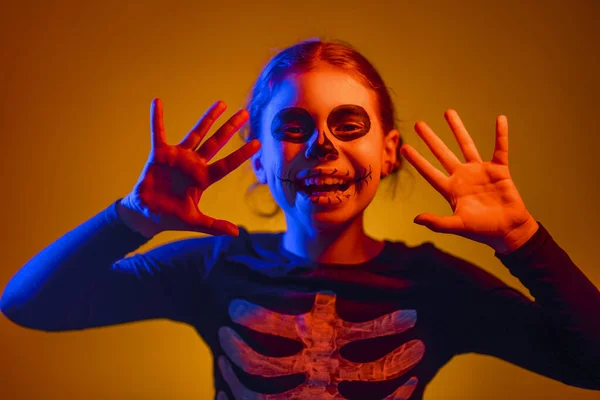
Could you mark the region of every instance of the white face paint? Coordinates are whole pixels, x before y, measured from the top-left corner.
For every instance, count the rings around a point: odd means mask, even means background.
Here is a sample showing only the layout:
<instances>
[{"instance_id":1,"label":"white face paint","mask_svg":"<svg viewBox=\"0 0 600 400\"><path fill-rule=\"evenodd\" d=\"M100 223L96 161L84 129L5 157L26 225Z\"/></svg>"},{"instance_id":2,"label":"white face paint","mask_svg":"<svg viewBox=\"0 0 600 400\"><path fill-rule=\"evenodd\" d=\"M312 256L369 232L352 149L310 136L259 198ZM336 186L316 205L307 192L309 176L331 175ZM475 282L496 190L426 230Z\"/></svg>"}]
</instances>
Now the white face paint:
<instances>
[{"instance_id":1,"label":"white face paint","mask_svg":"<svg viewBox=\"0 0 600 400\"><path fill-rule=\"evenodd\" d=\"M377 113L375 93L342 71L334 69L322 69L314 71L290 74L279 85L262 116L260 137L262 144L259 161L252 162L260 182L268 185L275 200L286 215L288 230L299 224L309 228L326 229L346 222L363 212L375 196L379 182L383 153L383 134ZM317 187L309 191L306 185L321 184L340 184L340 187ZM309 175L329 176L329 180L321 181L317 178L305 181Z\"/></svg>"}]
</instances>

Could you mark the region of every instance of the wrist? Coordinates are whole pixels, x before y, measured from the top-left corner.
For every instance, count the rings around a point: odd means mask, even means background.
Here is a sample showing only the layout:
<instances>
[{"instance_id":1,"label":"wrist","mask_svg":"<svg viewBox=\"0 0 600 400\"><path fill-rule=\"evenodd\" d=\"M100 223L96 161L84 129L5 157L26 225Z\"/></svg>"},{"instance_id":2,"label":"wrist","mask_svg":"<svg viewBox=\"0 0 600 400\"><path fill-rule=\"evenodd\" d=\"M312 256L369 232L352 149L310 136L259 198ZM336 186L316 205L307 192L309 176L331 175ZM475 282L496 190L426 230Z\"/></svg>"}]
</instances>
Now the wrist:
<instances>
[{"instance_id":1,"label":"wrist","mask_svg":"<svg viewBox=\"0 0 600 400\"><path fill-rule=\"evenodd\" d=\"M523 246L536 233L539 228L539 225L533 217L530 217L527 222L512 231L498 243L491 247L500 255L506 255L515 251Z\"/></svg>"},{"instance_id":2,"label":"wrist","mask_svg":"<svg viewBox=\"0 0 600 400\"><path fill-rule=\"evenodd\" d=\"M122 222L130 229L149 239L158 234L160 230L153 221L150 220L142 214L123 205L122 203L123 199L117 202L116 209L118 215Z\"/></svg>"}]
</instances>

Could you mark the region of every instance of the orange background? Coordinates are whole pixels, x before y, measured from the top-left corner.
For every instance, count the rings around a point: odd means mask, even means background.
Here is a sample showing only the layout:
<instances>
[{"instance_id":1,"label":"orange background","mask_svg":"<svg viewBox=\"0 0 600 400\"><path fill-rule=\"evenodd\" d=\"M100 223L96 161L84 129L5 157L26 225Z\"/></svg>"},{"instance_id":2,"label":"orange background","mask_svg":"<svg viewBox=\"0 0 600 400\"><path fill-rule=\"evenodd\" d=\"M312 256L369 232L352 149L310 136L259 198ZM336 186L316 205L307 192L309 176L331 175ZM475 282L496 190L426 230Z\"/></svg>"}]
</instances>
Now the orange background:
<instances>
[{"instance_id":1,"label":"orange background","mask_svg":"<svg viewBox=\"0 0 600 400\"><path fill-rule=\"evenodd\" d=\"M376 65L393 92L404 138L438 168L442 167L413 130L414 122L424 119L459 157L459 149L442 115L447 108L457 109L484 159L490 160L493 151L495 118L502 113L509 118L510 171L531 214L540 221L585 274L598 286L600 273L593 250L598 244L598 195L599 103L598 50L600 5L594 1L428 1L422 2L349 0L341 2L301 1L288 4L282 1L128 1L13 1L0 11L1 64L0 68L2 204L2 244L5 255L0 268L0 289L26 261L48 244L128 192L137 179L150 150L149 109L152 97L162 97L168 141L178 142L212 103L220 98L230 105L221 122L238 110L259 71L275 50L313 36L343 39L355 45ZM0 399L209 399L213 395L211 354L191 327L159 320L67 333L47 333L21 328L0 316ZM445 250L475 263L530 296L527 290L507 270L488 247L457 236L438 234L411 222L421 212L450 215L451 209L444 199L407 163L415 180L402 173L397 198L392 201L382 189L366 213L367 230L375 237L404 241L414 246L429 239ZM425 399L597 399L597 392L570 387L489 356L461 355L444 367L427 389ZM207 214L229 219L252 230L283 230L282 217L267 221L253 215L243 201L243 191L253 179L248 162L206 193L200 205ZM159 235L139 251L194 233L169 233ZM236 136L217 157L230 153L242 143Z\"/></svg>"}]
</instances>

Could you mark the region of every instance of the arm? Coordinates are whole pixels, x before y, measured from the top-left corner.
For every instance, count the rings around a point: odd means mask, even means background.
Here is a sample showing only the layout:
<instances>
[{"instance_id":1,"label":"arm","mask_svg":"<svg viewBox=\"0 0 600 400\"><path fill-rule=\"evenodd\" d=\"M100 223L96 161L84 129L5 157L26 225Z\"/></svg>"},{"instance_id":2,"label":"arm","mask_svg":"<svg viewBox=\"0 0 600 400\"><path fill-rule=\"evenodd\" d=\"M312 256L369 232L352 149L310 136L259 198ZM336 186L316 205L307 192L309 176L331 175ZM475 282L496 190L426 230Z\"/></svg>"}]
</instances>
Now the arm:
<instances>
[{"instance_id":1,"label":"arm","mask_svg":"<svg viewBox=\"0 0 600 400\"><path fill-rule=\"evenodd\" d=\"M535 302L481 269L465 261L443 253L441 261L463 271L464 280L459 292L454 294L458 300L453 306L455 313L447 322L448 330L451 334L449 342L457 354L471 352L495 356L532 371L573 386L590 389L600 389L600 294L598 290L555 242L545 228L540 224L539 229L523 246L507 255L495 254L513 275L517 277L535 298Z\"/></svg>"},{"instance_id":2,"label":"arm","mask_svg":"<svg viewBox=\"0 0 600 400\"><path fill-rule=\"evenodd\" d=\"M109 207L55 241L27 262L8 283L0 300L0 309L12 322L29 328L48 331L62 331L102 326L153 318L167 318L186 322L190 314L187 309L193 296L202 291L198 289L213 259L211 248L227 239L211 237L190 239L171 243L152 249L146 253L123 258L129 253L137 249L149 239L126 225L117 212L117 201Z\"/></svg>"}]
</instances>

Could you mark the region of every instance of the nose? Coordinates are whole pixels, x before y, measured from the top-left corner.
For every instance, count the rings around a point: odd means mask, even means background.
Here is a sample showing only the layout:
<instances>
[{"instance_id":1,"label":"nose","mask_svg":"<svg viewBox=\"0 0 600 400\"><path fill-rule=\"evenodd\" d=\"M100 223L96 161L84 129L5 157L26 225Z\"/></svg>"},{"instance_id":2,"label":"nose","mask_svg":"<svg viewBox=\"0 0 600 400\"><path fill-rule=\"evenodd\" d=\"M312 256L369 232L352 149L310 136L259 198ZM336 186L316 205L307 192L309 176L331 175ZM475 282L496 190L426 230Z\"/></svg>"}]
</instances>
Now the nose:
<instances>
[{"instance_id":1,"label":"nose","mask_svg":"<svg viewBox=\"0 0 600 400\"><path fill-rule=\"evenodd\" d=\"M312 143L307 150L305 155L307 159L315 159L328 161L329 160L334 160L339 157L339 153L333 144L329 139L323 130L323 134L318 136ZM319 143L322 137L323 142Z\"/></svg>"}]
</instances>

